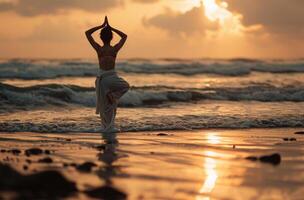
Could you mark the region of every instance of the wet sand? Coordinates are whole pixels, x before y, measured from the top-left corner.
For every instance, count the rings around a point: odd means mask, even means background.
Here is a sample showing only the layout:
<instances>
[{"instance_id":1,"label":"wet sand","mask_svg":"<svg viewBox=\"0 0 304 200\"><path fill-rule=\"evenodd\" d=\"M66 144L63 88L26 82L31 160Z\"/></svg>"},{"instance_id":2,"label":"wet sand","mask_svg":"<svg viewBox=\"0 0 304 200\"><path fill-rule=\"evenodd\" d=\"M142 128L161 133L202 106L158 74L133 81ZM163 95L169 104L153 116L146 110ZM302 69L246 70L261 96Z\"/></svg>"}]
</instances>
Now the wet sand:
<instances>
[{"instance_id":1,"label":"wet sand","mask_svg":"<svg viewBox=\"0 0 304 200\"><path fill-rule=\"evenodd\" d=\"M121 133L116 136L103 136L95 133L69 133L65 134L27 133L0 133L0 199L10 199L14 197L30 197L34 198L43 197L43 194L31 194L30 185L48 193L48 188L56 190L69 190L65 192L58 192L56 198L77 199L191 199L199 200L226 199L302 199L304 195L304 134L293 134L304 129L280 128L282 129L253 129L231 130L217 129L190 131L176 131ZM278 153L280 159L275 162L260 157L271 154ZM72 187L67 189L63 187L57 188L51 185L59 182ZM37 176L40 182L47 183L49 187L45 188L34 181ZM17 183L19 179L26 184L21 186ZM59 177L55 180L51 179L53 173ZM14 175L8 177L8 172Z\"/></svg>"}]
</instances>

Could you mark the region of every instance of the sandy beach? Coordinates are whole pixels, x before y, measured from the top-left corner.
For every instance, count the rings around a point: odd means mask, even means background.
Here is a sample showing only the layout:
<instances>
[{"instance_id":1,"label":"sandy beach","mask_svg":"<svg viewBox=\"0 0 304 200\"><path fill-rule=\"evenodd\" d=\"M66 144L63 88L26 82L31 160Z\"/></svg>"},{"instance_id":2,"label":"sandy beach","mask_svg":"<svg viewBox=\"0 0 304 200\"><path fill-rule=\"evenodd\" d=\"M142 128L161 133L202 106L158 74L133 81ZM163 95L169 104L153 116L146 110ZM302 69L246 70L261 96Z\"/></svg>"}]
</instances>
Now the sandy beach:
<instances>
[{"instance_id":1,"label":"sandy beach","mask_svg":"<svg viewBox=\"0 0 304 200\"><path fill-rule=\"evenodd\" d=\"M34 199L45 197L49 194L48 190L55 192L50 197L55 198L78 199L192 199L200 200L215 199L301 199L304 194L304 175L302 171L304 160L304 135L294 133L304 129L286 128L278 129L237 129L233 130L221 129L209 129L193 131L139 132L120 133L115 138L114 135L104 137L96 133L73 133L61 134L24 132L20 133L1 133L0 152L1 165L0 178L1 199L6 199L26 197ZM276 153L280 155L279 160L262 160L261 156L268 156ZM46 174L54 171L60 176L56 180ZM8 171L19 175L11 176L10 181L2 181L9 176ZM18 179L24 180L26 186L20 186ZM58 184L58 182L66 187L57 188L52 184ZM36 192L40 189L45 192L43 194ZM42 185L47 182L47 189ZM40 184L35 183L36 178ZM34 191L32 187L37 187Z\"/></svg>"}]
</instances>

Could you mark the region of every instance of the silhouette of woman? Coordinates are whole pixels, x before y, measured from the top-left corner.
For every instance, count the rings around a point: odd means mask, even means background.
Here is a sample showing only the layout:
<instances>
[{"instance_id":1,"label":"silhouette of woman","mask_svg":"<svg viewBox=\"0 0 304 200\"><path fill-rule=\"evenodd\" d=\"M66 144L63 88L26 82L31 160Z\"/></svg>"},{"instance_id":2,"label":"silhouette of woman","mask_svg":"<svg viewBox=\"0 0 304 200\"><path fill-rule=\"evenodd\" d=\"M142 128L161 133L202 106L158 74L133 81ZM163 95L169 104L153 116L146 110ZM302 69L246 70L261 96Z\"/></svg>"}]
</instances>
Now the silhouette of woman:
<instances>
[{"instance_id":1,"label":"silhouette of woman","mask_svg":"<svg viewBox=\"0 0 304 200\"><path fill-rule=\"evenodd\" d=\"M96 106L96 114L100 114L101 121L102 127L102 133L108 133L119 132L119 129L116 128L114 122L115 120L118 101L129 89L129 84L123 79L118 76L115 70L115 63L118 52L122 48L125 43L127 38L126 34L110 26L106 15L104 22L101 26L94 27L86 31L86 36L91 45L97 53L98 58L99 62L99 72L95 82L97 99ZM103 46L101 46L96 42L92 36L93 33L101 28L100 37L103 43ZM115 45L111 47L111 41L113 37L112 31L118 34L121 38L119 42Z\"/></svg>"}]
</instances>

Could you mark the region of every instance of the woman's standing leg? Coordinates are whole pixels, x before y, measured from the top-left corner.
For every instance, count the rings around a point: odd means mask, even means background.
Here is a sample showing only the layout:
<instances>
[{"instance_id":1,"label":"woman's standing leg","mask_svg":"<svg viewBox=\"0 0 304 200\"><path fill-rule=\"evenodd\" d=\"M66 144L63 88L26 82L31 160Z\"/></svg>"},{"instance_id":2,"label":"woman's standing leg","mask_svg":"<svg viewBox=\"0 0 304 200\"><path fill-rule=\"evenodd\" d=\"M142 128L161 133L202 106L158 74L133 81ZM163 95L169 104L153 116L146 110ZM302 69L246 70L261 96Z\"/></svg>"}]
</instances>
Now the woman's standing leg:
<instances>
[{"instance_id":1,"label":"woman's standing leg","mask_svg":"<svg viewBox=\"0 0 304 200\"><path fill-rule=\"evenodd\" d=\"M129 84L125 81L119 77L115 77L115 79L114 77L108 86L109 90L109 91L106 96L106 103L107 105L103 115L104 116L102 120L106 131L113 129L114 129L116 115L118 103L119 99L129 90Z\"/></svg>"}]
</instances>

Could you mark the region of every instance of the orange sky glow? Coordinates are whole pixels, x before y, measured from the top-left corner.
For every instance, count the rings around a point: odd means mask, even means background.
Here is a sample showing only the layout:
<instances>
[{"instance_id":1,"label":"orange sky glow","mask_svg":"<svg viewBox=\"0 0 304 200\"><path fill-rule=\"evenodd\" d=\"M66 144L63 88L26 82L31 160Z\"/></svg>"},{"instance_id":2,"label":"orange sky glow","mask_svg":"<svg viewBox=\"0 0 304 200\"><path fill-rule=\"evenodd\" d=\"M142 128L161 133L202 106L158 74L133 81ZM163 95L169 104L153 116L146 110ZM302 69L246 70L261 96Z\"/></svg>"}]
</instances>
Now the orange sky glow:
<instances>
[{"instance_id":1,"label":"orange sky glow","mask_svg":"<svg viewBox=\"0 0 304 200\"><path fill-rule=\"evenodd\" d=\"M101 1L95 0L85 1L75 0L57 1L47 0L43 1L33 0L0 0L0 22L2 26L0 32L0 58L95 58L95 53L88 44L84 35L84 31L89 28L101 24L104 16L108 15L111 25L120 29L128 34L128 41L119 58L161 58L165 57L184 58L200 58L204 57L221 58L241 57L258 58L296 58L303 57L304 14L304 1L295 0L291 3L287 0L270 0L266 2L262 0L249 1L241 0L105 0Z\"/></svg>"}]
</instances>

